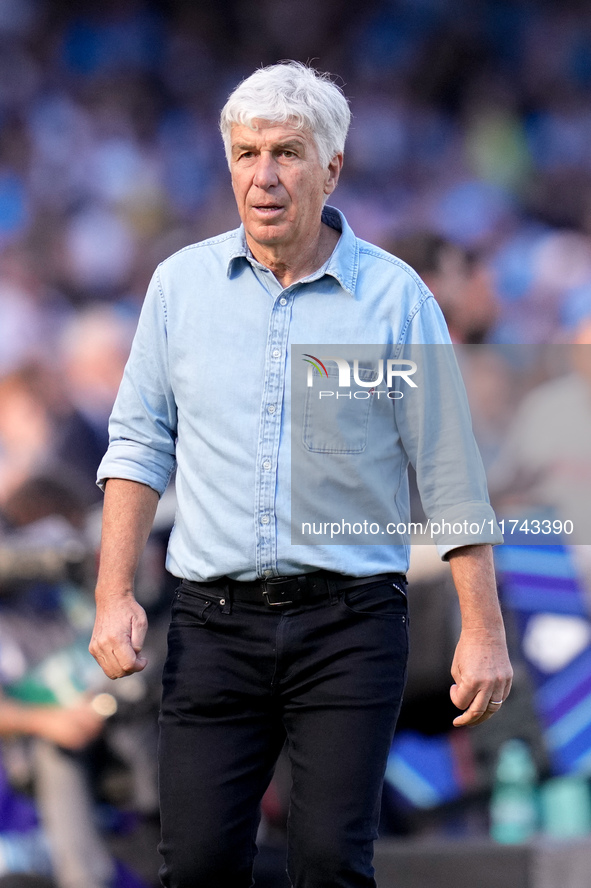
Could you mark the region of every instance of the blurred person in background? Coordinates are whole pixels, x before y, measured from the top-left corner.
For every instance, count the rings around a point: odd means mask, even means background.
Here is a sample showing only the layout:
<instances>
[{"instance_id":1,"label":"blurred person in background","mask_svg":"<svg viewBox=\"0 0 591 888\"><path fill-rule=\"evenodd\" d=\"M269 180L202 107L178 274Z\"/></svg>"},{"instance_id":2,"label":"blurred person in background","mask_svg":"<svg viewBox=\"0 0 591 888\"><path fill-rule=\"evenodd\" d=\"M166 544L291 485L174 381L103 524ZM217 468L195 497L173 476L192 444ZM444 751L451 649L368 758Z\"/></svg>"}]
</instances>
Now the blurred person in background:
<instances>
[{"instance_id":1,"label":"blurred person in background","mask_svg":"<svg viewBox=\"0 0 591 888\"><path fill-rule=\"evenodd\" d=\"M501 313L499 300L494 288L493 274L482 254L451 241L432 231L418 231L408 235L391 238L385 242L386 248L414 268L431 290L445 317L452 342L459 347L455 351L461 366L471 408L472 422L485 468L495 459L505 436L517 393L507 362L500 351L493 348L462 348L462 346L482 346L490 341Z\"/></svg>"},{"instance_id":2,"label":"blurred person in background","mask_svg":"<svg viewBox=\"0 0 591 888\"><path fill-rule=\"evenodd\" d=\"M50 410L43 390L42 375L37 366L28 365L0 378L0 503L4 500L42 465L47 459L53 443Z\"/></svg>"},{"instance_id":3,"label":"blurred person in background","mask_svg":"<svg viewBox=\"0 0 591 888\"><path fill-rule=\"evenodd\" d=\"M489 471L490 491L499 510L517 514L536 513L573 524L572 533L563 534L563 543L572 544L571 553L591 603L591 313L580 318L571 330L569 345L550 346L546 353L550 371L556 372L550 359L560 357L559 374L536 386L523 397L507 430L506 437Z\"/></svg>"},{"instance_id":4,"label":"blurred person in background","mask_svg":"<svg viewBox=\"0 0 591 888\"><path fill-rule=\"evenodd\" d=\"M87 506L97 502L96 471L108 440L107 429L108 418L122 374L131 339L130 322L123 312L107 306L91 307L73 314L65 324L57 348L57 360L51 364L37 360L21 364L0 378L0 503L26 479L37 474L54 475L65 485L74 488Z\"/></svg>"},{"instance_id":5,"label":"blurred person in background","mask_svg":"<svg viewBox=\"0 0 591 888\"><path fill-rule=\"evenodd\" d=\"M45 307L36 300L41 284L31 270L26 275L24 267L28 258L22 250L15 246L0 251L0 316L2 320L0 327L0 373L6 373L42 352L45 338L49 331L48 314Z\"/></svg>"},{"instance_id":6,"label":"blurred person in background","mask_svg":"<svg viewBox=\"0 0 591 888\"><path fill-rule=\"evenodd\" d=\"M23 764L30 772L36 802L58 888L112 888L115 866L95 821L89 766L96 741L103 733L105 721L82 691L74 692L76 680L84 681L79 656L73 653L88 630L83 625L89 605L85 595L67 580L68 553L83 553L84 506L78 496L55 479L29 478L13 491L3 502L4 531L0 536L0 687L0 737L13 742L4 748L6 765L23 779ZM33 870L37 862L33 859L29 863ZM19 738L25 745L13 745Z\"/></svg>"},{"instance_id":7,"label":"blurred person in background","mask_svg":"<svg viewBox=\"0 0 591 888\"><path fill-rule=\"evenodd\" d=\"M0 510L0 737L4 739L3 762L16 787L30 784L46 842L34 844L32 839L15 853L5 854L0 820L0 866L43 872L42 863L53 873L58 888L144 888L115 860L107 842L105 826L97 816L97 801L108 802L113 792L119 805L143 819L157 814L156 781L156 720L160 657L153 638L151 656L158 677L145 674L125 687L117 699L105 693L106 678L87 651L94 615L91 593L95 554L86 536L86 505L73 489L53 477L39 475L26 480L6 498Z\"/></svg>"},{"instance_id":8,"label":"blurred person in background","mask_svg":"<svg viewBox=\"0 0 591 888\"><path fill-rule=\"evenodd\" d=\"M478 344L486 341L498 316L499 309L489 272L483 260L476 252L454 243L434 232L423 231L387 240L384 245L387 250L410 265L424 281L432 292L440 307L447 323L451 339L453 343Z\"/></svg>"},{"instance_id":9,"label":"blurred person in background","mask_svg":"<svg viewBox=\"0 0 591 888\"><path fill-rule=\"evenodd\" d=\"M242 228L182 250L160 265L150 287L111 422L111 444L99 471L105 498L95 629L90 649L110 678L143 671L146 616L133 597L133 577L161 495L176 463L179 509L168 552L169 569L183 580L174 600L160 721L161 879L170 888L250 886L260 801L286 736L293 776L287 869L294 886L375 886L371 861L383 774L404 685L407 649L405 578L408 557L404 546L290 546L288 409L283 390L290 342L301 339L355 341L361 327L367 341L449 342L443 320L429 292L409 268L378 248L357 240L340 212L323 205L338 183L350 114L345 97L330 79L299 63L285 63L257 71L232 93L222 113L222 129ZM440 548L449 560L462 607L463 625L452 668L456 725L479 724L499 710L512 684L489 544L501 540L493 529L462 544ZM427 442L409 435L406 445L425 472L425 491L449 483L422 462ZM494 522L480 478L469 481L471 508ZM408 463L401 439L391 472L398 479ZM241 386L234 396L233 372L247 360L258 369L240 373ZM458 445L471 461L475 445L469 433ZM463 492L447 490L460 512ZM214 363L224 378L208 372Z\"/></svg>"},{"instance_id":10,"label":"blurred person in background","mask_svg":"<svg viewBox=\"0 0 591 888\"><path fill-rule=\"evenodd\" d=\"M87 440L81 442L75 417L59 378L52 369L36 362L21 366L0 379L0 505L22 484L30 478L43 474L56 477L67 487L73 489L89 503L95 500L89 477L94 461L88 470Z\"/></svg>"},{"instance_id":11,"label":"blurred person in background","mask_svg":"<svg viewBox=\"0 0 591 888\"><path fill-rule=\"evenodd\" d=\"M69 433L73 448L80 452L78 459L86 479L95 479L98 465L108 443L108 419L120 384L132 339L135 322L123 309L107 305L89 305L71 316L64 326L59 340L58 363L63 372L62 380L71 410L68 417Z\"/></svg>"}]
</instances>

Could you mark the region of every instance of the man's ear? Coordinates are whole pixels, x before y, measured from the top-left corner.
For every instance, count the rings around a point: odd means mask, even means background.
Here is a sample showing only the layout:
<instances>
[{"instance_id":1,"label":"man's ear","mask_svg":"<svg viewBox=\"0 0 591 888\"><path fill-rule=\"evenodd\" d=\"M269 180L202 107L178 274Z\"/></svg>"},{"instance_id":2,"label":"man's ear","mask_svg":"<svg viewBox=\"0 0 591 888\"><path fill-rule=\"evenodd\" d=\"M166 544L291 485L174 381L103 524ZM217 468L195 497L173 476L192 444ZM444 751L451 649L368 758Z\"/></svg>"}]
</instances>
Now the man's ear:
<instances>
[{"instance_id":1,"label":"man's ear","mask_svg":"<svg viewBox=\"0 0 591 888\"><path fill-rule=\"evenodd\" d=\"M343 154L338 152L329 163L327 169L327 174L325 179L324 194L329 195L336 189L343 164Z\"/></svg>"}]
</instances>

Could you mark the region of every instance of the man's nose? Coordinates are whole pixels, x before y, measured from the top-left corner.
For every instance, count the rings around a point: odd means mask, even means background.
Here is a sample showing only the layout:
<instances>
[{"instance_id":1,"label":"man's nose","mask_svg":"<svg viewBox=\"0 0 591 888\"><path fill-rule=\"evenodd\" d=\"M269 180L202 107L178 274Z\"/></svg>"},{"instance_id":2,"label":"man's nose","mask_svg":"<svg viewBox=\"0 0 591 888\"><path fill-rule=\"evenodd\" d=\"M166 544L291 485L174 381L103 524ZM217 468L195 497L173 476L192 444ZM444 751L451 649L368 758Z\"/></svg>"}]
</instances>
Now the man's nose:
<instances>
[{"instance_id":1,"label":"man's nose","mask_svg":"<svg viewBox=\"0 0 591 888\"><path fill-rule=\"evenodd\" d=\"M268 188L278 184L278 175L276 162L271 153L262 151L258 157L253 182L256 186L263 188Z\"/></svg>"}]
</instances>

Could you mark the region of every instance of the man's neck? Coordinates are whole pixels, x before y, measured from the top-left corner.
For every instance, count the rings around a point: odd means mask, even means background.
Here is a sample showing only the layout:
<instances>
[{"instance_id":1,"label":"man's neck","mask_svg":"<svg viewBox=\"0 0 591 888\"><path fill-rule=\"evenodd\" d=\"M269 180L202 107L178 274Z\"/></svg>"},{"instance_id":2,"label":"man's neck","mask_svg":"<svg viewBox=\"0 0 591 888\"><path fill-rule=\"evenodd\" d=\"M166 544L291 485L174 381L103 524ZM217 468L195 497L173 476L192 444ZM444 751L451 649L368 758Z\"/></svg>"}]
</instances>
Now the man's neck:
<instances>
[{"instance_id":1,"label":"man's neck","mask_svg":"<svg viewBox=\"0 0 591 888\"><path fill-rule=\"evenodd\" d=\"M340 237L340 232L322 222L318 237L311 241L307 249L299 249L295 251L279 247L275 249L271 246L251 243L247 233L246 240L254 258L272 272L283 288L287 287L301 279L312 274L324 265L331 255Z\"/></svg>"}]
</instances>

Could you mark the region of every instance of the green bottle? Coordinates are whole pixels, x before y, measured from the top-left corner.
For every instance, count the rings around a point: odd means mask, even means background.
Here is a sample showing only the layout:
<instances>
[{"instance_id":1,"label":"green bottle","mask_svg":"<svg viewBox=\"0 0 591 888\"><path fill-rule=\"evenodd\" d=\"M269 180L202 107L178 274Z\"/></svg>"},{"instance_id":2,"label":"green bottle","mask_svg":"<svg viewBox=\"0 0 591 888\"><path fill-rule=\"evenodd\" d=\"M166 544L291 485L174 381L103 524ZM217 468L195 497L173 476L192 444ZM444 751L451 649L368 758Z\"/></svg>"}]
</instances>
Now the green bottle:
<instances>
[{"instance_id":1,"label":"green bottle","mask_svg":"<svg viewBox=\"0 0 591 888\"><path fill-rule=\"evenodd\" d=\"M541 801L541 812L542 826L544 833L556 839L567 839L587 838L591 832L591 793L588 780L583 774L574 774L550 778L543 784L540 791Z\"/></svg>"},{"instance_id":2,"label":"green bottle","mask_svg":"<svg viewBox=\"0 0 591 888\"><path fill-rule=\"evenodd\" d=\"M495 841L505 844L517 844L525 841L537 832L539 817L539 811L537 785L537 771L528 746L523 740L513 739L504 742L500 749L496 768L495 779L490 806L490 828L491 836Z\"/></svg>"}]
</instances>

